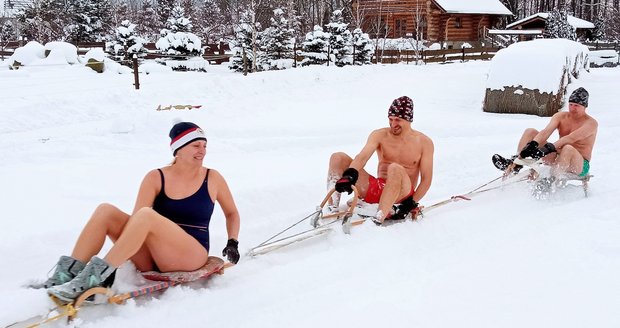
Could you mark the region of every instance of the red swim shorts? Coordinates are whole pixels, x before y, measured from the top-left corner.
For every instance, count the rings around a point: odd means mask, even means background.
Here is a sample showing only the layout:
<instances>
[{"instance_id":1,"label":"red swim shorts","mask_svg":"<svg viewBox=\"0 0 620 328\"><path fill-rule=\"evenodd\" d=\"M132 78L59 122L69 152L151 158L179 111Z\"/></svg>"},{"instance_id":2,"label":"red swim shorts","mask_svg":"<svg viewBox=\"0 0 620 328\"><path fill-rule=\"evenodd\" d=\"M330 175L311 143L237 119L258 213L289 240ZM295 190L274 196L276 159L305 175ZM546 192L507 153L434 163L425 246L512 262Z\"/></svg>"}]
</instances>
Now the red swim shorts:
<instances>
[{"instance_id":1,"label":"red swim shorts","mask_svg":"<svg viewBox=\"0 0 620 328\"><path fill-rule=\"evenodd\" d=\"M371 204L379 203L380 198L386 183L386 180L382 178L376 178L370 175L369 176L369 183L367 191L365 196L364 201ZM413 195L414 191L414 187L412 186L410 193L397 202L395 203L399 203L406 198Z\"/></svg>"}]
</instances>

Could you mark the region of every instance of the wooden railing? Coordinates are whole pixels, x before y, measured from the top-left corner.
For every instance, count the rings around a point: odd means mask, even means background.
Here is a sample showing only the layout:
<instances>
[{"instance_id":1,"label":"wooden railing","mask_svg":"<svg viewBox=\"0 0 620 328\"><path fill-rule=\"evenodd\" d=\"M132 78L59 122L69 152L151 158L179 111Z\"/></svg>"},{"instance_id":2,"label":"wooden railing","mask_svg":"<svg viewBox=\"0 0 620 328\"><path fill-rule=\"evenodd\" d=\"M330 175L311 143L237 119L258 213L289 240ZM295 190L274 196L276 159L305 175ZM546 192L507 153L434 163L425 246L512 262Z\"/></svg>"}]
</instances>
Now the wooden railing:
<instances>
[{"instance_id":1,"label":"wooden railing","mask_svg":"<svg viewBox=\"0 0 620 328\"><path fill-rule=\"evenodd\" d=\"M587 46L591 50L613 50L620 51L620 44L618 41L614 42L604 42L596 41L594 42L583 42L583 44Z\"/></svg>"}]
</instances>

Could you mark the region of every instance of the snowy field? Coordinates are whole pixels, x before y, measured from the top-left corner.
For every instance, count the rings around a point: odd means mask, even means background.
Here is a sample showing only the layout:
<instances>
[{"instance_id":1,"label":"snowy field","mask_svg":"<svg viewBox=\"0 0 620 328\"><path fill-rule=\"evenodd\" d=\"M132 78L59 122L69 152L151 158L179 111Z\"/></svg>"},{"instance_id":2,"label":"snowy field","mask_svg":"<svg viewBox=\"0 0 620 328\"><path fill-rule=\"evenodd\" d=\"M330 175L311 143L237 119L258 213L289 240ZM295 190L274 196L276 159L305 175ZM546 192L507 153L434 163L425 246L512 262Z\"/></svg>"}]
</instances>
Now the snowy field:
<instances>
[{"instance_id":1,"label":"snowy field","mask_svg":"<svg viewBox=\"0 0 620 328\"><path fill-rule=\"evenodd\" d=\"M434 182L422 203L427 205L471 190L500 175L490 162L492 153L513 154L519 137L526 127L544 128L549 118L519 115L488 114L481 111L489 62L475 62L419 66L313 67L241 76L219 66L211 66L208 73L156 73L140 76L141 90L135 91L131 74L95 73L88 68L67 66L25 67L15 72L0 68L0 127L2 228L0 232L1 326L45 311L51 305L44 291L23 288L27 283L43 279L60 255L69 254L84 223L99 202L110 202L130 212L143 174L172 161L167 133L175 120L191 120L205 129L209 140L205 165L219 170L228 181L241 214L240 249L242 253L313 211L325 194L325 180L329 155L337 150L356 155L373 129L387 126L387 109L394 98L408 94L416 104L413 127L433 138L435 145ZM525 183L440 207L418 222L379 227L366 223L347 235L337 232L256 258L245 257L222 276L187 287L175 287L154 298L133 300L122 306L102 306L81 311L80 327L167 327L178 326L241 327L618 327L620 323L620 244L618 147L615 139L620 135L617 94L620 89L620 68L593 69L569 87L569 92L582 85L590 91L590 114L600 122L592 163L591 196L585 199L579 189L568 189L547 202L533 199ZM219 256L227 240L222 212L217 209L211 224L212 253ZM142 283L128 263L118 273L116 287L125 290ZM155 111L159 105L203 105L195 110ZM366 168L373 173L377 165L374 157Z\"/></svg>"}]
</instances>

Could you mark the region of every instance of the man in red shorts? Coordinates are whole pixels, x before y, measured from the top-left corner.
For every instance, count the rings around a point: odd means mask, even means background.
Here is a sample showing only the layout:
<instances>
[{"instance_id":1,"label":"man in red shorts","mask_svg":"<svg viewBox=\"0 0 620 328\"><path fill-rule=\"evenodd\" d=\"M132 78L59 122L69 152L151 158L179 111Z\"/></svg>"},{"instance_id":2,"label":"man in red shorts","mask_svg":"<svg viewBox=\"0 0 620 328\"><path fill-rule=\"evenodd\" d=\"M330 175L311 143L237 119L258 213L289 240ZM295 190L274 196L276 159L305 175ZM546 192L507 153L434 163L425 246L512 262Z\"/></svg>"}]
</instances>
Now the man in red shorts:
<instances>
[{"instance_id":1,"label":"man in red shorts","mask_svg":"<svg viewBox=\"0 0 620 328\"><path fill-rule=\"evenodd\" d=\"M405 218L408 213L417 210L419 202L429 189L432 182L434 146L431 139L422 133L411 128L411 123L413 119L413 102L411 98L404 96L394 100L388 110L389 128L383 128L375 130L369 136L366 144L358 155L354 159L342 152L334 153L330 158L328 177L328 186L334 186L339 193L346 192L351 193L353 184L358 188L360 198L369 203L379 203L378 211L372 221L380 225L387 218L396 220ZM364 170L364 166L376 151L379 161L376 178L372 176ZM332 197L332 206L338 206L340 196ZM391 214L390 210L393 204L397 204L395 213Z\"/></svg>"}]
</instances>

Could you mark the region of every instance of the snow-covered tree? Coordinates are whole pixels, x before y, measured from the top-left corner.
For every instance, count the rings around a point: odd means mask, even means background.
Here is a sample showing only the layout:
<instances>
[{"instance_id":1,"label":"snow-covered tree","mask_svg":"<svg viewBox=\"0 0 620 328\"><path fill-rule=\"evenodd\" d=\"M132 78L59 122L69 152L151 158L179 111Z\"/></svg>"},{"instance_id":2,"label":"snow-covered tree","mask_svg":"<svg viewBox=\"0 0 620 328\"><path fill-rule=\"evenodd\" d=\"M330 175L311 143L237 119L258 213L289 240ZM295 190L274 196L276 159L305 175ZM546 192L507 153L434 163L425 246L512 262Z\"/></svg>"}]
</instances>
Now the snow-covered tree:
<instances>
[{"instance_id":1,"label":"snow-covered tree","mask_svg":"<svg viewBox=\"0 0 620 328\"><path fill-rule=\"evenodd\" d=\"M325 33L320 26L316 25L313 31L306 34L305 40L302 45L302 53L301 53L304 58L302 62L302 66L313 65L320 65L325 64L328 60L327 54L329 43L329 33Z\"/></svg>"},{"instance_id":2,"label":"snow-covered tree","mask_svg":"<svg viewBox=\"0 0 620 328\"><path fill-rule=\"evenodd\" d=\"M175 32L192 32L192 24L189 18L185 14L185 9L181 6L175 6L172 10L168 19L166 26L170 31Z\"/></svg>"},{"instance_id":3,"label":"snow-covered tree","mask_svg":"<svg viewBox=\"0 0 620 328\"><path fill-rule=\"evenodd\" d=\"M64 28L69 20L67 12L67 6L64 0L41 0L31 2L26 8L17 15L17 19L21 27L21 34L31 40L36 40L43 43L51 41L62 40L64 37Z\"/></svg>"},{"instance_id":4,"label":"snow-covered tree","mask_svg":"<svg viewBox=\"0 0 620 328\"><path fill-rule=\"evenodd\" d=\"M139 58L144 56L147 52L144 47L145 39L137 35L136 25L127 20L121 22L121 25L115 29L114 39L108 46L108 51L115 60L124 62L122 63L126 65L131 65L131 59L135 53Z\"/></svg>"},{"instance_id":5,"label":"snow-covered tree","mask_svg":"<svg viewBox=\"0 0 620 328\"><path fill-rule=\"evenodd\" d=\"M265 70L273 70L286 68L292 66L293 57L294 33L293 29L289 28L289 24L282 9L278 8L273 11L274 15L271 19L271 26L263 31L261 34L260 43L262 52L264 52L264 60L260 62Z\"/></svg>"},{"instance_id":6,"label":"snow-covered tree","mask_svg":"<svg viewBox=\"0 0 620 328\"><path fill-rule=\"evenodd\" d=\"M105 23L101 13L105 11L105 5L100 6L98 0L69 0L68 15L69 13L69 23L64 29L66 40L73 42L91 42L103 40L103 32Z\"/></svg>"},{"instance_id":7,"label":"snow-covered tree","mask_svg":"<svg viewBox=\"0 0 620 328\"><path fill-rule=\"evenodd\" d=\"M352 53L351 40L351 34L348 30L348 23L343 23L342 10L334 10L330 19L330 23L327 24L325 30L331 36L329 37L330 51L331 55L335 64L340 67L352 63L352 59L350 55Z\"/></svg>"},{"instance_id":8,"label":"snow-covered tree","mask_svg":"<svg viewBox=\"0 0 620 328\"><path fill-rule=\"evenodd\" d=\"M136 15L135 20L143 37L144 37L150 40L156 39L158 37L160 29L164 26L157 20L159 19L152 0L142 0L142 7L139 15Z\"/></svg>"},{"instance_id":9,"label":"snow-covered tree","mask_svg":"<svg viewBox=\"0 0 620 328\"><path fill-rule=\"evenodd\" d=\"M12 22L7 20L0 27L0 48L4 45L1 43L5 43L9 41L15 40L17 39L16 30Z\"/></svg>"},{"instance_id":10,"label":"snow-covered tree","mask_svg":"<svg viewBox=\"0 0 620 328\"><path fill-rule=\"evenodd\" d=\"M159 29L166 27L166 24L175 5L176 0L156 0L156 4L155 10L157 14L158 18L159 25Z\"/></svg>"},{"instance_id":11,"label":"snow-covered tree","mask_svg":"<svg viewBox=\"0 0 620 328\"><path fill-rule=\"evenodd\" d=\"M549 13L547 20L544 34L546 38L563 38L571 40L576 40L576 34L575 30L568 22L568 15L565 11L561 12L557 9L555 9Z\"/></svg>"},{"instance_id":12,"label":"snow-covered tree","mask_svg":"<svg viewBox=\"0 0 620 328\"><path fill-rule=\"evenodd\" d=\"M594 22L595 27L593 31L592 32L592 40L598 41L602 40L606 40L606 36L605 34L607 27L606 29L606 24L605 20L601 17L598 17Z\"/></svg>"},{"instance_id":13,"label":"snow-covered tree","mask_svg":"<svg viewBox=\"0 0 620 328\"><path fill-rule=\"evenodd\" d=\"M217 3L216 0L204 0L203 7L198 13L199 17L198 22L195 27L196 33L207 43L215 42L223 37L223 32L225 17Z\"/></svg>"},{"instance_id":14,"label":"snow-covered tree","mask_svg":"<svg viewBox=\"0 0 620 328\"><path fill-rule=\"evenodd\" d=\"M252 72L252 63L254 58L253 45L253 40L252 33L253 35L252 20L252 14L251 10L245 10L240 16L240 21L234 28L235 35L234 39L230 41L230 45L232 53L229 66L230 69L239 72L244 72L244 65L245 67L245 71ZM243 60L245 55L245 61Z\"/></svg>"},{"instance_id":15,"label":"snow-covered tree","mask_svg":"<svg viewBox=\"0 0 620 328\"><path fill-rule=\"evenodd\" d=\"M374 45L368 34L363 32L359 27L353 31L352 42L354 49L354 56L353 61L355 65L360 65L371 64L372 57L374 53L375 49Z\"/></svg>"}]
</instances>

